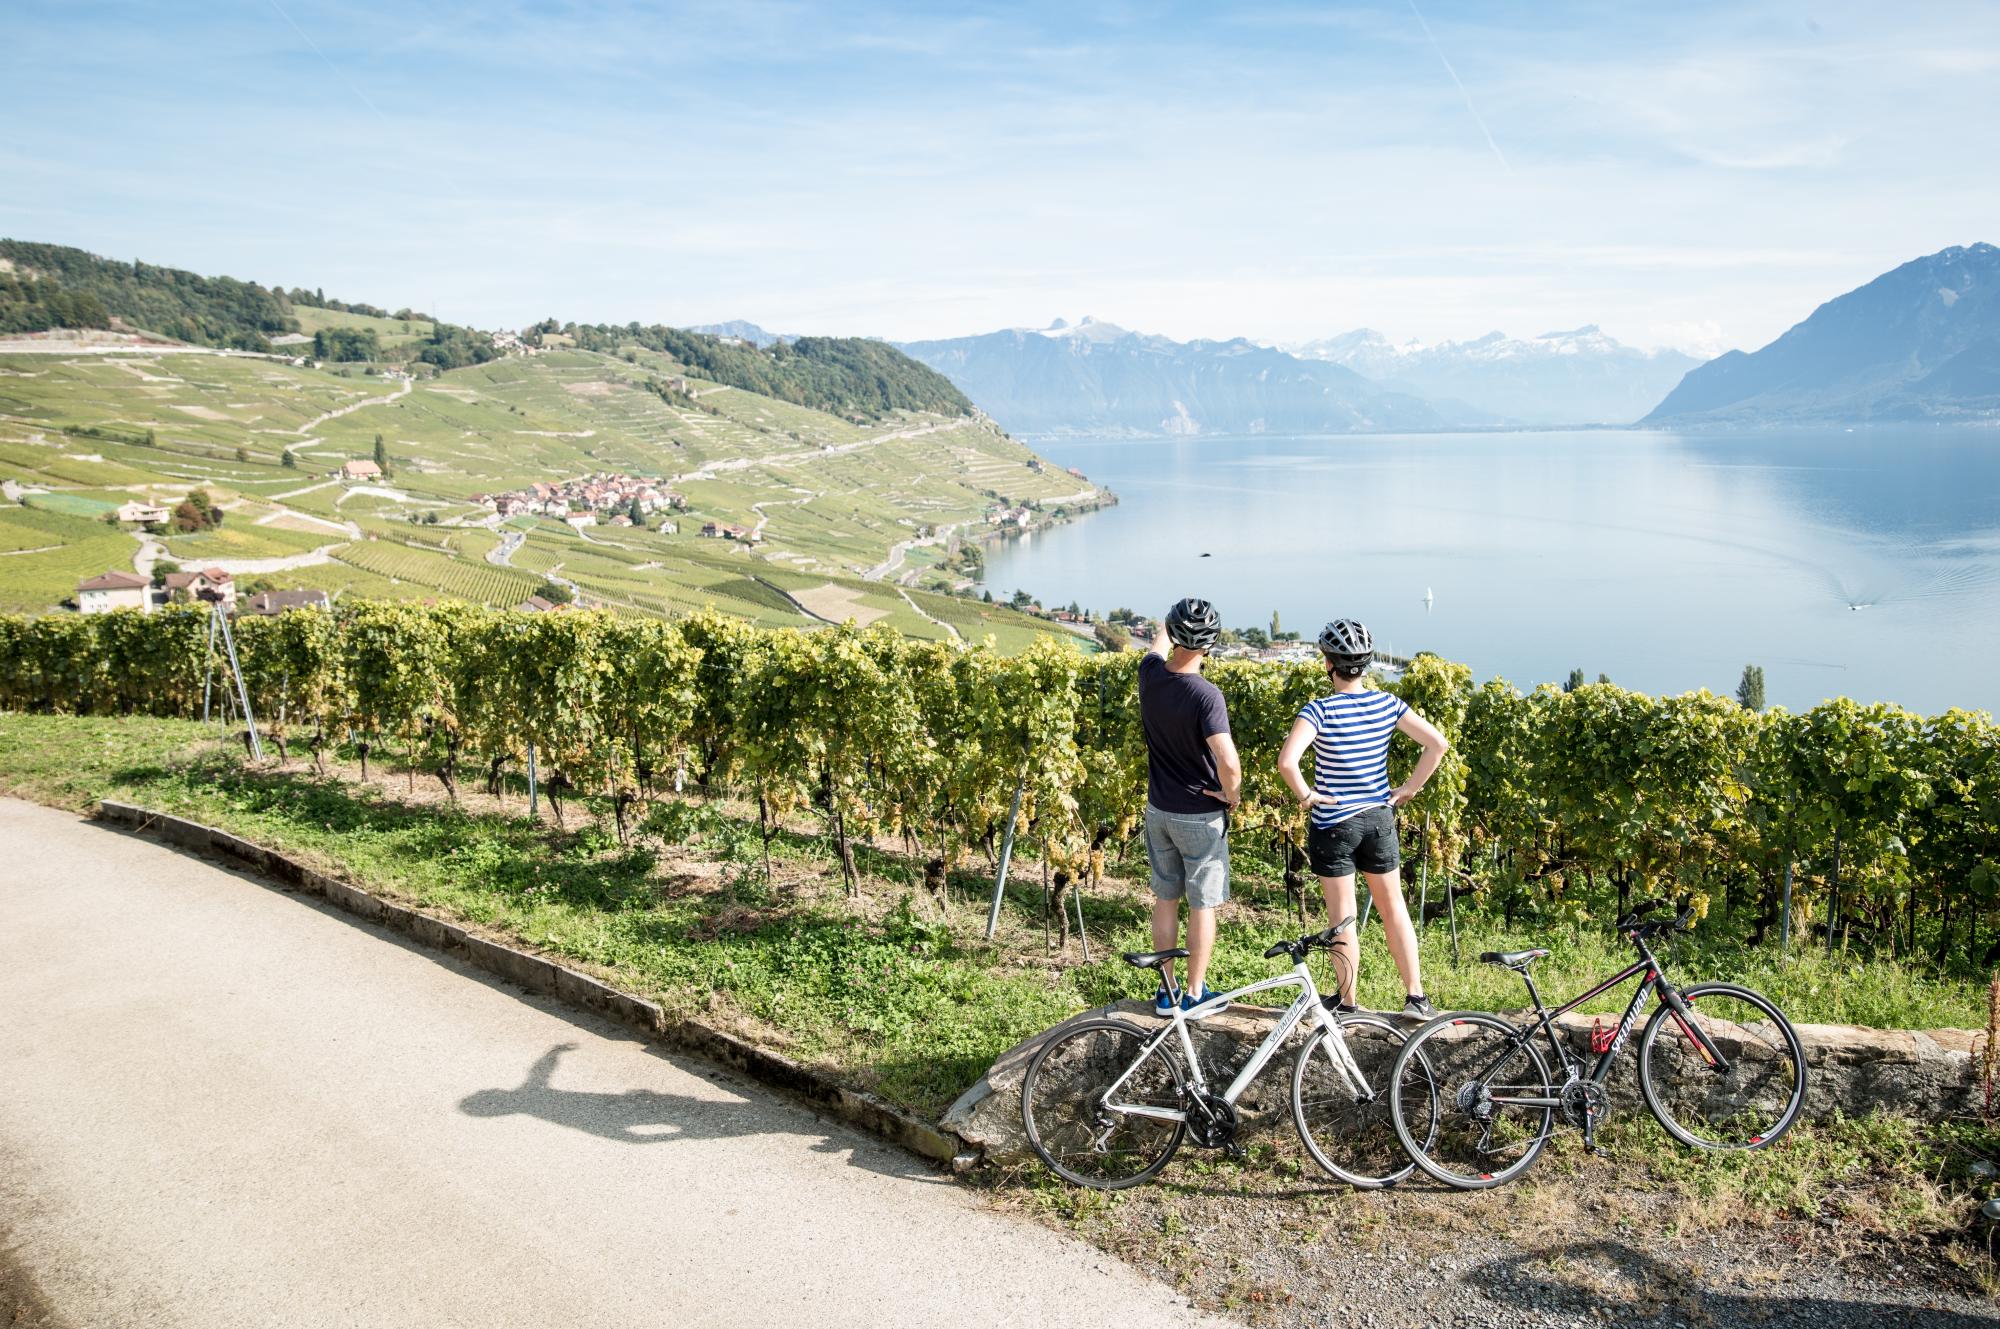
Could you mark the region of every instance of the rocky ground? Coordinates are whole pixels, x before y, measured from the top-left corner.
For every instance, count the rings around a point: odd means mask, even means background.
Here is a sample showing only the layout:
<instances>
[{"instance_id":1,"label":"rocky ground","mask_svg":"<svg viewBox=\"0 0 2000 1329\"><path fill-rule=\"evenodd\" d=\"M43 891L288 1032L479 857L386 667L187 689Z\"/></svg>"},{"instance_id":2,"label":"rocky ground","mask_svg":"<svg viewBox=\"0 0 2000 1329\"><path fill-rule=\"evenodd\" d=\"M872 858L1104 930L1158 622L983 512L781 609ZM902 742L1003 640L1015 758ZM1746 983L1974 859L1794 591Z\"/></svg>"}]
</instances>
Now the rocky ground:
<instances>
[{"instance_id":1,"label":"rocky ground","mask_svg":"<svg viewBox=\"0 0 2000 1329\"><path fill-rule=\"evenodd\" d=\"M1819 1217L1799 1217L1777 1195L1746 1186L1675 1185L1646 1163L1632 1164L1635 1145L1620 1156L1587 1158L1575 1147L1554 1148L1529 1178L1509 1189L1466 1196L1413 1181L1388 1192L1363 1193L1288 1178L1283 1158L1234 1162L1184 1153L1155 1185L1113 1196L1073 1190L1028 1170L986 1178L996 1200L1078 1233L1175 1286L1194 1303L1260 1326L1642 1326L1672 1329L1785 1326L1951 1329L2000 1324L1994 1267L1980 1240L1948 1230L1962 1206L1898 1180L1815 1181L1826 1193Z\"/></svg>"}]
</instances>

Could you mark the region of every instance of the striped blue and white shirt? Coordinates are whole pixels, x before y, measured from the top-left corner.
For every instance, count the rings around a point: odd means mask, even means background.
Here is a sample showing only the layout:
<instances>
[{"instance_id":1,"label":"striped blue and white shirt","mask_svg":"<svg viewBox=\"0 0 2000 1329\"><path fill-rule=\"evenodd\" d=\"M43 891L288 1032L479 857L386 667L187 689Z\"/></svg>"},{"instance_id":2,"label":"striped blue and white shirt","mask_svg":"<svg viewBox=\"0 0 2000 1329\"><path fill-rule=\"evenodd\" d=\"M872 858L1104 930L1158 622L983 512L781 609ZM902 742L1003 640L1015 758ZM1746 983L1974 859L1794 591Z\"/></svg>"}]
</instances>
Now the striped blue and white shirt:
<instances>
[{"instance_id":1,"label":"striped blue and white shirt","mask_svg":"<svg viewBox=\"0 0 2000 1329\"><path fill-rule=\"evenodd\" d=\"M1314 729L1315 791L1334 795L1340 800L1336 806L1315 806L1312 810L1312 825L1327 828L1371 808L1391 805L1391 791L1387 771L1387 752L1398 722L1409 707L1387 691L1366 690L1321 696L1308 703L1297 715Z\"/></svg>"}]
</instances>

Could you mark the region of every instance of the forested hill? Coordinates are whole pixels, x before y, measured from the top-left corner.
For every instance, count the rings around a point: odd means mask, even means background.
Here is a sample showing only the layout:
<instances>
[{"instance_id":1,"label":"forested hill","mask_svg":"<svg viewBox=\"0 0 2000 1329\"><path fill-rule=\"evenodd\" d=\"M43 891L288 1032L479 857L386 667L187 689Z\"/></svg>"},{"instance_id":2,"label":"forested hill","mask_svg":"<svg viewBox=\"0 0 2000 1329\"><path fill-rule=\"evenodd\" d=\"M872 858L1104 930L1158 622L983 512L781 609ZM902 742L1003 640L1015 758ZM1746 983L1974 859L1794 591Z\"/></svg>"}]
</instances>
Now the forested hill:
<instances>
[{"instance_id":1,"label":"forested hill","mask_svg":"<svg viewBox=\"0 0 2000 1329\"><path fill-rule=\"evenodd\" d=\"M529 339L545 341L555 335L567 336L583 349L614 353L633 344L668 355L707 378L755 393L845 417L879 418L896 410L963 416L972 414L972 403L947 378L886 343L864 338L803 337L761 348L735 340L666 326L558 324L551 318L529 330Z\"/></svg>"},{"instance_id":2,"label":"forested hill","mask_svg":"<svg viewBox=\"0 0 2000 1329\"><path fill-rule=\"evenodd\" d=\"M282 296L257 284L148 264L105 259L76 248L0 238L0 317L0 331L41 331L58 327L106 327L113 316L135 327L199 345L263 350L269 348L269 337L298 329Z\"/></svg>"},{"instance_id":3,"label":"forested hill","mask_svg":"<svg viewBox=\"0 0 2000 1329\"><path fill-rule=\"evenodd\" d=\"M297 307L355 315L354 326L321 327L313 352L319 360L419 360L445 370L485 362L498 355L486 333L433 321L406 308L393 315L375 306L330 300L317 290L272 288L227 277L211 277L154 264L106 259L77 248L0 238L0 334L111 327L114 318L126 326L196 345L267 352L273 349L271 338L302 331ZM423 337L401 337L393 348L382 343L368 321L391 320L429 326Z\"/></svg>"}]
</instances>

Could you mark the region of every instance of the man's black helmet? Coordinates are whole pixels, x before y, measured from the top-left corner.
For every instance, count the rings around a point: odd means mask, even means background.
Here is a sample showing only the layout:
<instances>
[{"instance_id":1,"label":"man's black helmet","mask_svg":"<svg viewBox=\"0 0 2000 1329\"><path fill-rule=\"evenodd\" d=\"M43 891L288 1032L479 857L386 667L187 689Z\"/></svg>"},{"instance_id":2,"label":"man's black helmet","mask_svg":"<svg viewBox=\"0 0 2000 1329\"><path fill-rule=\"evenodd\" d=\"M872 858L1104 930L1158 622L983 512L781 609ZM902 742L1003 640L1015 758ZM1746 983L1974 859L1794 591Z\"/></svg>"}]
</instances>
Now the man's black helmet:
<instances>
[{"instance_id":1,"label":"man's black helmet","mask_svg":"<svg viewBox=\"0 0 2000 1329\"><path fill-rule=\"evenodd\" d=\"M1318 638L1318 648L1329 664L1349 677L1358 677L1372 662L1374 655L1372 636L1365 625L1350 619L1340 619L1327 624Z\"/></svg>"},{"instance_id":2,"label":"man's black helmet","mask_svg":"<svg viewBox=\"0 0 2000 1329\"><path fill-rule=\"evenodd\" d=\"M1176 644L1188 649L1205 651L1211 649L1219 638L1221 626L1219 616L1213 606L1206 600L1190 597L1181 600L1170 609L1165 620L1168 637Z\"/></svg>"}]
</instances>

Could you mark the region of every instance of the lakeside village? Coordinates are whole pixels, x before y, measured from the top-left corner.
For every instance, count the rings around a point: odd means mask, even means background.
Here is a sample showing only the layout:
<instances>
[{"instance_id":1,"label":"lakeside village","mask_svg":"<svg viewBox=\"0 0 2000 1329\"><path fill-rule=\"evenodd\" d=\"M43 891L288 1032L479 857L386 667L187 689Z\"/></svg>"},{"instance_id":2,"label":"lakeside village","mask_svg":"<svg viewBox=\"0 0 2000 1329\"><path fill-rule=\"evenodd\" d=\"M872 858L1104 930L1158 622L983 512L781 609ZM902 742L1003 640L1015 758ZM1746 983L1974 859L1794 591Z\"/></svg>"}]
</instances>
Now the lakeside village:
<instances>
[{"instance_id":1,"label":"lakeside village","mask_svg":"<svg viewBox=\"0 0 2000 1329\"><path fill-rule=\"evenodd\" d=\"M598 525L649 527L666 534L677 534L680 524L669 515L689 511L687 497L656 480L613 472L600 472L553 482L538 481L504 493L471 495L469 501L487 510L489 524L521 517L542 517L580 528ZM242 591L236 576L219 566L185 570L163 558L147 576L134 571L109 570L78 583L74 603L79 613L92 614L127 608L148 612L164 604L198 602L217 604L226 612L272 616L294 607L331 607L331 596L319 589ZM1118 608L1101 615L1076 604L1050 609L1019 589L1004 602L1021 613L1050 622L1109 651L1144 650L1152 645L1154 623L1129 609ZM136 498L106 515L106 522L152 534L205 530L221 524L224 513L204 491L194 490L174 508ZM1291 662L1315 660L1315 649L1295 632L1284 632L1274 611L1269 629L1225 630L1215 657ZM982 515L994 538L1014 538L1042 524L1038 503L1018 504L998 496ZM981 541L967 540L947 565L962 577L955 591L968 596L985 573ZM328 477L349 484L379 483L387 476L378 461L358 457L341 463ZM698 535L752 546L762 543L761 532L725 522L706 521ZM568 606L535 596L516 607L537 612ZM989 588L978 597L991 604L996 598Z\"/></svg>"}]
</instances>

